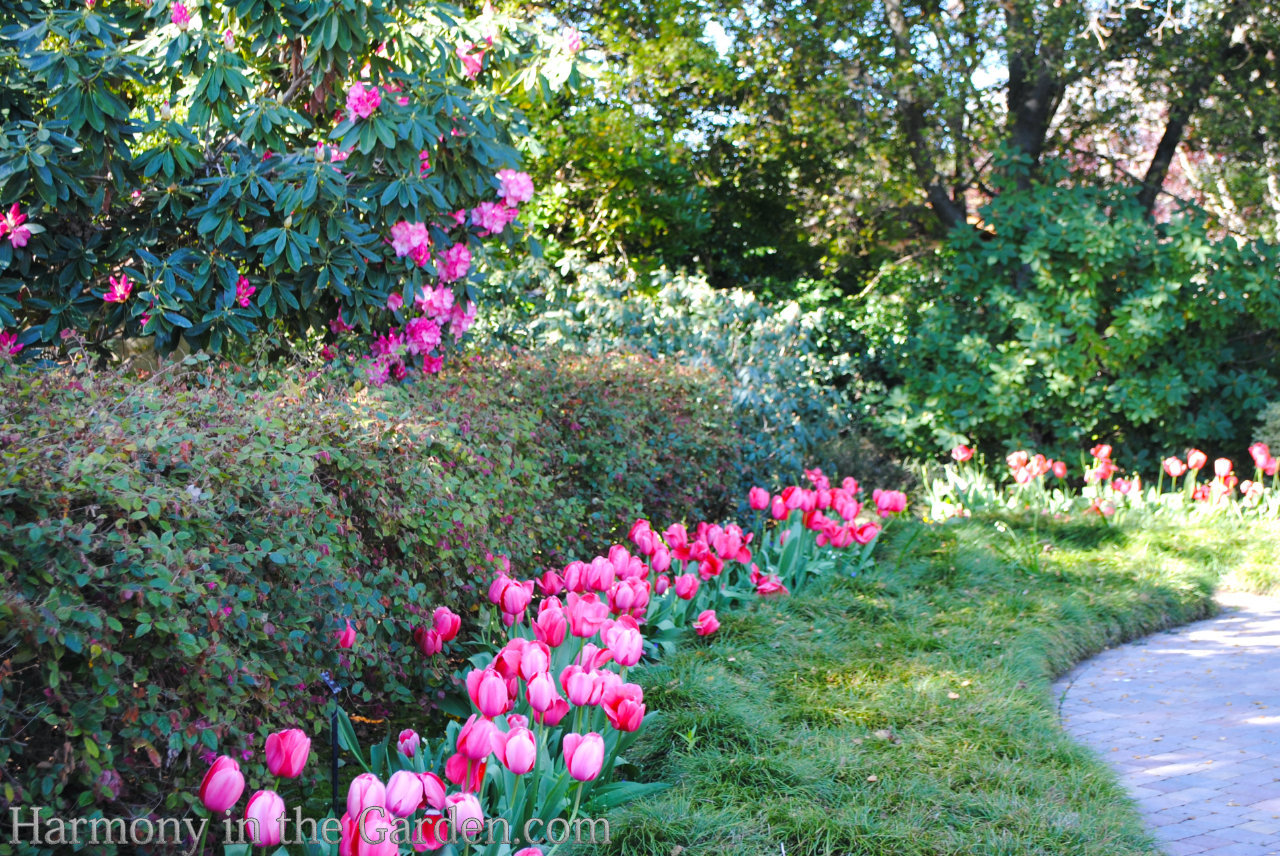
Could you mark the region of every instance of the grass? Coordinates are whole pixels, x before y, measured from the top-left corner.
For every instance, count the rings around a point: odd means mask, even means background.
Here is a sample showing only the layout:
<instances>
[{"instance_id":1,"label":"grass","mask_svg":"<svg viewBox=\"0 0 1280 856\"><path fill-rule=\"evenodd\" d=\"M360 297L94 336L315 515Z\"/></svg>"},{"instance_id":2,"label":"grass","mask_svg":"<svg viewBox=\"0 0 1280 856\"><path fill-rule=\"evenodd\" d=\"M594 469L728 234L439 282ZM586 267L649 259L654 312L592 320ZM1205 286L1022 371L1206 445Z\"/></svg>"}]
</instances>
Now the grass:
<instances>
[{"instance_id":1,"label":"grass","mask_svg":"<svg viewBox=\"0 0 1280 856\"><path fill-rule=\"evenodd\" d=\"M1110 856L1157 853L1115 777L1100 759L1068 738L1059 726L1050 681L1079 660L1112 644L1210 614L1215 583L1232 568L1249 567L1252 581L1266 564L1259 551L1275 556L1275 534L1245 527L1170 527L1128 531L1093 523L1040 525L1034 530L1012 520L974 519L932 527L904 523L882 547L878 569L866 577L828 579L791 598L760 602L750 610L725 616L718 637L641 671L649 707L663 712L630 753L633 777L672 784L668 790L610 813L611 843L591 852L617 854L764 854L786 856L829 854L1070 854Z\"/></svg>"}]
</instances>

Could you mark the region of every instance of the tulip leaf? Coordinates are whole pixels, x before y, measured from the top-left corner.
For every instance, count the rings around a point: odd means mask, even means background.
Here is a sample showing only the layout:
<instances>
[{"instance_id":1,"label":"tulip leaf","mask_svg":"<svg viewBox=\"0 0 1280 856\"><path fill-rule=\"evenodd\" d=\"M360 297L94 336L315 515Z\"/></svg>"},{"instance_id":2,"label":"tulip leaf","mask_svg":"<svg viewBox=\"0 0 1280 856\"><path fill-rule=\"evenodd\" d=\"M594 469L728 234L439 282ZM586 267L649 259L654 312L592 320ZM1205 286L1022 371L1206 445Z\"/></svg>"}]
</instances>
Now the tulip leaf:
<instances>
[{"instance_id":1,"label":"tulip leaf","mask_svg":"<svg viewBox=\"0 0 1280 856\"><path fill-rule=\"evenodd\" d=\"M626 781L620 781L603 785L596 789L588 806L588 816L596 812L610 810L638 798L657 793L669 787L669 783L656 782L652 783L645 783Z\"/></svg>"}]
</instances>

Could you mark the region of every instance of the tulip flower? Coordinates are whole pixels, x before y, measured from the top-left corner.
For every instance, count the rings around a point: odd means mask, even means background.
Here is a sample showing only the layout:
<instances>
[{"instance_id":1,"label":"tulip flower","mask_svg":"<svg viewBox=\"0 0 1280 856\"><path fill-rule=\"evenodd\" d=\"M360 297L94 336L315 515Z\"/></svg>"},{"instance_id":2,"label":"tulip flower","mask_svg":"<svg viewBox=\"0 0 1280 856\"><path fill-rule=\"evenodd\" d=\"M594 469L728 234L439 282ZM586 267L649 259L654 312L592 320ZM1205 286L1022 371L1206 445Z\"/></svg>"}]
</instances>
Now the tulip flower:
<instances>
[{"instance_id":1,"label":"tulip flower","mask_svg":"<svg viewBox=\"0 0 1280 856\"><path fill-rule=\"evenodd\" d=\"M356 832L352 839L351 856L398 856L399 847L395 837L396 826L392 822L385 808L381 806L371 806L356 818L355 826Z\"/></svg>"},{"instance_id":2,"label":"tulip flower","mask_svg":"<svg viewBox=\"0 0 1280 856\"><path fill-rule=\"evenodd\" d=\"M702 636L708 636L714 634L719 629L720 625L714 610L708 610L702 611L694 623L694 628L697 635Z\"/></svg>"},{"instance_id":3,"label":"tulip flower","mask_svg":"<svg viewBox=\"0 0 1280 856\"><path fill-rule=\"evenodd\" d=\"M348 649L352 648L356 640L356 632L349 619L346 619L346 625L344 630L335 634L340 648L344 649Z\"/></svg>"},{"instance_id":4,"label":"tulip flower","mask_svg":"<svg viewBox=\"0 0 1280 856\"><path fill-rule=\"evenodd\" d=\"M198 792L199 798L205 807L215 815L221 814L234 805L242 794L245 787L245 781L237 762L226 754L217 758L204 776Z\"/></svg>"},{"instance_id":5,"label":"tulip flower","mask_svg":"<svg viewBox=\"0 0 1280 856\"><path fill-rule=\"evenodd\" d=\"M1090 450L1090 454L1096 459L1100 461L1109 460L1112 455L1112 447L1108 444L1100 444L1095 446Z\"/></svg>"},{"instance_id":6,"label":"tulip flower","mask_svg":"<svg viewBox=\"0 0 1280 856\"><path fill-rule=\"evenodd\" d=\"M762 597L789 594L789 591L776 574L770 574L760 579L756 584L757 590L757 594Z\"/></svg>"},{"instance_id":7,"label":"tulip flower","mask_svg":"<svg viewBox=\"0 0 1280 856\"><path fill-rule=\"evenodd\" d=\"M280 845L282 838L282 820L285 814L285 805L282 798L272 790L259 790L252 795L247 804L244 816L250 841L257 846L266 847Z\"/></svg>"},{"instance_id":8,"label":"tulip flower","mask_svg":"<svg viewBox=\"0 0 1280 856\"><path fill-rule=\"evenodd\" d=\"M1224 479L1232 473L1233 469L1232 461L1225 458L1220 458L1215 460L1214 464L1215 474L1218 478Z\"/></svg>"},{"instance_id":9,"label":"tulip flower","mask_svg":"<svg viewBox=\"0 0 1280 856\"><path fill-rule=\"evenodd\" d=\"M963 444L959 444L952 449L951 456L956 462L965 462L971 459L974 453L973 449Z\"/></svg>"},{"instance_id":10,"label":"tulip flower","mask_svg":"<svg viewBox=\"0 0 1280 856\"><path fill-rule=\"evenodd\" d=\"M788 516L789 512L783 499L779 496L775 496L771 499L770 508L770 514L776 520L783 520Z\"/></svg>"},{"instance_id":11,"label":"tulip flower","mask_svg":"<svg viewBox=\"0 0 1280 856\"><path fill-rule=\"evenodd\" d=\"M536 640L554 649L562 644L568 630L568 622L562 609L558 608L542 609L532 622L532 626Z\"/></svg>"},{"instance_id":12,"label":"tulip flower","mask_svg":"<svg viewBox=\"0 0 1280 856\"><path fill-rule=\"evenodd\" d=\"M414 627L414 638L423 654L427 656L433 656L442 652L444 640L435 628Z\"/></svg>"},{"instance_id":13,"label":"tulip flower","mask_svg":"<svg viewBox=\"0 0 1280 856\"><path fill-rule=\"evenodd\" d=\"M613 626L602 632L602 638L616 662L623 666L632 666L639 662L643 654L643 638L634 619L629 616L625 616Z\"/></svg>"},{"instance_id":14,"label":"tulip flower","mask_svg":"<svg viewBox=\"0 0 1280 856\"><path fill-rule=\"evenodd\" d=\"M440 810L444 810L446 794L446 786L437 774L431 772L417 773L423 792L423 805Z\"/></svg>"},{"instance_id":15,"label":"tulip flower","mask_svg":"<svg viewBox=\"0 0 1280 856\"><path fill-rule=\"evenodd\" d=\"M1168 457L1163 463L1163 469L1169 476L1176 479L1185 474L1188 470L1188 466L1178 457Z\"/></svg>"},{"instance_id":16,"label":"tulip flower","mask_svg":"<svg viewBox=\"0 0 1280 856\"><path fill-rule=\"evenodd\" d=\"M549 674L545 672L536 676L526 686L526 699L533 710L541 713L549 709L559 697L554 682Z\"/></svg>"},{"instance_id":17,"label":"tulip flower","mask_svg":"<svg viewBox=\"0 0 1280 856\"><path fill-rule=\"evenodd\" d=\"M502 756L503 763L513 774L522 775L531 771L535 765L537 757L537 747L535 738L532 731L527 728L517 728L508 733Z\"/></svg>"},{"instance_id":18,"label":"tulip flower","mask_svg":"<svg viewBox=\"0 0 1280 856\"><path fill-rule=\"evenodd\" d=\"M1249 446L1248 451L1257 468L1263 469L1271 458L1270 450L1267 444L1260 442L1256 442Z\"/></svg>"},{"instance_id":19,"label":"tulip flower","mask_svg":"<svg viewBox=\"0 0 1280 856\"><path fill-rule=\"evenodd\" d=\"M626 683L607 688L602 695L601 705L611 726L619 731L632 732L639 728L645 714L642 688L635 684Z\"/></svg>"},{"instance_id":20,"label":"tulip flower","mask_svg":"<svg viewBox=\"0 0 1280 856\"><path fill-rule=\"evenodd\" d=\"M474 761L485 760L493 752L497 728L492 720L472 715L467 721L459 732L457 739L457 752Z\"/></svg>"},{"instance_id":21,"label":"tulip flower","mask_svg":"<svg viewBox=\"0 0 1280 856\"><path fill-rule=\"evenodd\" d=\"M589 638L595 635L608 617L608 606L600 601L594 593L581 595L571 592L566 597L566 611L570 626L570 631L573 636L581 638Z\"/></svg>"},{"instance_id":22,"label":"tulip flower","mask_svg":"<svg viewBox=\"0 0 1280 856\"><path fill-rule=\"evenodd\" d=\"M603 763L605 748L602 736L595 731L584 735L570 732L563 736L563 752L569 774L576 780L585 782L593 780L599 776Z\"/></svg>"},{"instance_id":23,"label":"tulip flower","mask_svg":"<svg viewBox=\"0 0 1280 856\"><path fill-rule=\"evenodd\" d=\"M493 717L504 713L510 708L506 680L495 670L491 668L483 670L474 669L466 677L467 692L473 704L485 717Z\"/></svg>"},{"instance_id":24,"label":"tulip flower","mask_svg":"<svg viewBox=\"0 0 1280 856\"><path fill-rule=\"evenodd\" d=\"M483 782L488 760L475 761L462 754L458 753L453 755L446 761L445 772L446 779L467 791L473 792L478 790Z\"/></svg>"},{"instance_id":25,"label":"tulip flower","mask_svg":"<svg viewBox=\"0 0 1280 856\"><path fill-rule=\"evenodd\" d=\"M571 664L562 671L560 677L561 686L570 702L579 707L598 704L602 690L593 670L588 670L577 664Z\"/></svg>"},{"instance_id":26,"label":"tulip flower","mask_svg":"<svg viewBox=\"0 0 1280 856\"><path fill-rule=\"evenodd\" d=\"M1052 471L1056 478L1061 479L1065 479L1067 476L1067 466L1065 462L1061 461L1056 461L1052 463Z\"/></svg>"},{"instance_id":27,"label":"tulip flower","mask_svg":"<svg viewBox=\"0 0 1280 856\"><path fill-rule=\"evenodd\" d=\"M393 773L386 786L385 793L385 807L392 814L398 817L407 817L413 814L425 800L422 782L416 773L404 769Z\"/></svg>"},{"instance_id":28,"label":"tulip flower","mask_svg":"<svg viewBox=\"0 0 1280 856\"><path fill-rule=\"evenodd\" d=\"M1208 461L1206 454L1198 449L1192 449L1187 455L1187 460L1188 468L1195 471L1199 471L1205 467Z\"/></svg>"},{"instance_id":29,"label":"tulip flower","mask_svg":"<svg viewBox=\"0 0 1280 856\"><path fill-rule=\"evenodd\" d=\"M569 713L570 707L568 702L562 698L557 697L545 711L535 712L534 716L534 720L539 723L554 727L560 723L565 717Z\"/></svg>"},{"instance_id":30,"label":"tulip flower","mask_svg":"<svg viewBox=\"0 0 1280 856\"><path fill-rule=\"evenodd\" d=\"M310 739L301 729L288 729L268 736L265 745L265 754L268 769L272 775L284 778L295 778L300 775L308 759L311 745Z\"/></svg>"},{"instance_id":31,"label":"tulip flower","mask_svg":"<svg viewBox=\"0 0 1280 856\"><path fill-rule=\"evenodd\" d=\"M412 729L406 729L401 731L398 737L397 744L399 751L406 757L410 758L414 757L420 745L421 741L420 737L417 732Z\"/></svg>"},{"instance_id":32,"label":"tulip flower","mask_svg":"<svg viewBox=\"0 0 1280 856\"><path fill-rule=\"evenodd\" d=\"M466 838L475 838L482 832L484 815L480 802L473 793L458 793L449 796L446 800L446 810L450 818L451 825Z\"/></svg>"},{"instance_id":33,"label":"tulip flower","mask_svg":"<svg viewBox=\"0 0 1280 856\"><path fill-rule=\"evenodd\" d=\"M768 491L760 487L752 487L748 493L749 504L752 509L757 510L764 510L770 505L770 495Z\"/></svg>"},{"instance_id":34,"label":"tulip flower","mask_svg":"<svg viewBox=\"0 0 1280 856\"><path fill-rule=\"evenodd\" d=\"M373 806L381 808L385 806L386 790L384 785L377 776L371 773L365 773L356 777L349 786L347 798L347 813L354 818L359 818L364 809Z\"/></svg>"},{"instance_id":35,"label":"tulip flower","mask_svg":"<svg viewBox=\"0 0 1280 856\"><path fill-rule=\"evenodd\" d=\"M451 641L457 636L461 623L461 617L443 605L436 608L433 614L433 628L443 641Z\"/></svg>"},{"instance_id":36,"label":"tulip flower","mask_svg":"<svg viewBox=\"0 0 1280 856\"><path fill-rule=\"evenodd\" d=\"M533 642L526 645L523 650L519 667L519 674L526 681L530 681L536 676L547 671L550 664L550 653L549 646L542 642Z\"/></svg>"},{"instance_id":37,"label":"tulip flower","mask_svg":"<svg viewBox=\"0 0 1280 856\"><path fill-rule=\"evenodd\" d=\"M514 853L514 856L543 856L543 851L537 847L528 847Z\"/></svg>"},{"instance_id":38,"label":"tulip flower","mask_svg":"<svg viewBox=\"0 0 1280 856\"><path fill-rule=\"evenodd\" d=\"M880 529L879 525L873 522L869 522L853 528L853 538L855 542L861 545L865 545L871 542L879 535Z\"/></svg>"},{"instance_id":39,"label":"tulip flower","mask_svg":"<svg viewBox=\"0 0 1280 856\"><path fill-rule=\"evenodd\" d=\"M666 591L670 588L671 582L670 578L664 574L659 574L656 579L654 589L655 594L659 596L665 595Z\"/></svg>"},{"instance_id":40,"label":"tulip flower","mask_svg":"<svg viewBox=\"0 0 1280 856\"><path fill-rule=\"evenodd\" d=\"M695 596L700 584L698 576L691 574L684 574L676 578L674 585L675 592L677 597L683 600L690 600Z\"/></svg>"},{"instance_id":41,"label":"tulip flower","mask_svg":"<svg viewBox=\"0 0 1280 856\"><path fill-rule=\"evenodd\" d=\"M887 491L876 489L873 493L873 500L881 517L886 517L891 514L900 513L905 510L907 500L905 493L898 491Z\"/></svg>"},{"instance_id":42,"label":"tulip flower","mask_svg":"<svg viewBox=\"0 0 1280 856\"><path fill-rule=\"evenodd\" d=\"M433 852L442 848L448 841L449 835L447 818L440 814L427 814L416 829L411 837L411 843L415 852Z\"/></svg>"},{"instance_id":43,"label":"tulip flower","mask_svg":"<svg viewBox=\"0 0 1280 856\"><path fill-rule=\"evenodd\" d=\"M538 580L538 586L540 591L544 596L551 597L559 595L564 589L564 582L561 576L553 570L547 570Z\"/></svg>"}]
</instances>

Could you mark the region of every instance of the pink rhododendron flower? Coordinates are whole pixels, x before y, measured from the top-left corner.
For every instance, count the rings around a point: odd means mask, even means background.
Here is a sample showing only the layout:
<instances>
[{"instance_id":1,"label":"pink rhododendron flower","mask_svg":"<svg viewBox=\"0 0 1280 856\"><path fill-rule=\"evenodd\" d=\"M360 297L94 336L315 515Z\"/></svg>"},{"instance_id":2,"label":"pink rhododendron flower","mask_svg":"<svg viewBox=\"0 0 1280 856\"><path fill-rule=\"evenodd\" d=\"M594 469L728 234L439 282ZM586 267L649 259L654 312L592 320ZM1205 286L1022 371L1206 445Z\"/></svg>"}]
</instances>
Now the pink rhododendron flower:
<instances>
[{"instance_id":1,"label":"pink rhododendron flower","mask_svg":"<svg viewBox=\"0 0 1280 856\"><path fill-rule=\"evenodd\" d=\"M109 277L110 288L103 298L105 302L124 303L130 295L132 289L132 285L126 274L122 274L118 277Z\"/></svg>"},{"instance_id":2,"label":"pink rhododendron flower","mask_svg":"<svg viewBox=\"0 0 1280 856\"><path fill-rule=\"evenodd\" d=\"M6 215L0 218L0 238L8 237L12 246L16 248L21 248L26 246L32 233L29 227L24 225L27 220L27 216L21 212L19 204L14 203Z\"/></svg>"},{"instance_id":3,"label":"pink rhododendron flower","mask_svg":"<svg viewBox=\"0 0 1280 856\"><path fill-rule=\"evenodd\" d=\"M419 152L420 167L419 165L420 176L425 176L431 169L429 153L426 149Z\"/></svg>"},{"instance_id":4,"label":"pink rhododendron flower","mask_svg":"<svg viewBox=\"0 0 1280 856\"><path fill-rule=\"evenodd\" d=\"M190 12L182 2L175 2L171 9L171 22L181 30L186 30L190 24L191 18Z\"/></svg>"},{"instance_id":5,"label":"pink rhododendron flower","mask_svg":"<svg viewBox=\"0 0 1280 856\"><path fill-rule=\"evenodd\" d=\"M425 354L431 351L440 344L442 334L437 322L428 318L419 317L410 320L406 326L406 338L409 351L415 355Z\"/></svg>"},{"instance_id":6,"label":"pink rhododendron flower","mask_svg":"<svg viewBox=\"0 0 1280 856\"><path fill-rule=\"evenodd\" d=\"M568 27L563 33L561 42L566 53L573 55L579 52L582 48L583 44L580 32L576 28Z\"/></svg>"},{"instance_id":7,"label":"pink rhododendron flower","mask_svg":"<svg viewBox=\"0 0 1280 856\"><path fill-rule=\"evenodd\" d=\"M0 331L0 352L10 356L17 355L25 346L17 342L17 335L12 333Z\"/></svg>"},{"instance_id":8,"label":"pink rhododendron flower","mask_svg":"<svg viewBox=\"0 0 1280 856\"><path fill-rule=\"evenodd\" d=\"M329 325L330 329L335 335L339 335L343 333L354 331L354 326L345 321L340 311L336 318L330 320Z\"/></svg>"},{"instance_id":9,"label":"pink rhododendron flower","mask_svg":"<svg viewBox=\"0 0 1280 856\"><path fill-rule=\"evenodd\" d=\"M241 275L238 279L236 289L236 303L242 308L248 308L250 304L250 299L256 291L256 287L251 284L247 277Z\"/></svg>"},{"instance_id":10,"label":"pink rhododendron flower","mask_svg":"<svg viewBox=\"0 0 1280 856\"><path fill-rule=\"evenodd\" d=\"M425 287L415 302L417 309L440 323L450 319L455 300L452 289L439 284L436 288Z\"/></svg>"},{"instance_id":11,"label":"pink rhododendron flower","mask_svg":"<svg viewBox=\"0 0 1280 856\"><path fill-rule=\"evenodd\" d=\"M428 355L423 357L423 362L422 369L425 374L437 374L443 369L443 360L442 356Z\"/></svg>"},{"instance_id":12,"label":"pink rhododendron flower","mask_svg":"<svg viewBox=\"0 0 1280 856\"><path fill-rule=\"evenodd\" d=\"M401 294L396 292L389 295L386 306L389 311L398 312L403 306L403 298Z\"/></svg>"},{"instance_id":13,"label":"pink rhododendron flower","mask_svg":"<svg viewBox=\"0 0 1280 856\"><path fill-rule=\"evenodd\" d=\"M473 324L477 313L477 305L469 300L464 307L456 303L450 314L450 329L455 339L460 339Z\"/></svg>"},{"instance_id":14,"label":"pink rhododendron flower","mask_svg":"<svg viewBox=\"0 0 1280 856\"><path fill-rule=\"evenodd\" d=\"M515 209L496 202L481 202L471 213L471 223L479 228L482 236L496 235L502 232L510 222L514 220L518 213Z\"/></svg>"},{"instance_id":15,"label":"pink rhododendron flower","mask_svg":"<svg viewBox=\"0 0 1280 856\"><path fill-rule=\"evenodd\" d=\"M222 36L222 40L225 48L229 50L234 49L235 43L234 31L229 28L224 30Z\"/></svg>"},{"instance_id":16,"label":"pink rhododendron flower","mask_svg":"<svg viewBox=\"0 0 1280 856\"><path fill-rule=\"evenodd\" d=\"M499 195L508 207L516 208L520 203L529 201L533 198L534 188L531 176L527 173L508 169L502 169L495 174L499 182Z\"/></svg>"},{"instance_id":17,"label":"pink rhododendron flower","mask_svg":"<svg viewBox=\"0 0 1280 856\"><path fill-rule=\"evenodd\" d=\"M357 81L348 89L346 101L347 112L349 120L354 121L358 118L367 119L377 110L381 102L381 94L377 87L366 88L361 82Z\"/></svg>"},{"instance_id":18,"label":"pink rhododendron flower","mask_svg":"<svg viewBox=\"0 0 1280 856\"><path fill-rule=\"evenodd\" d=\"M471 267L471 251L465 244L459 243L450 247L444 252L439 273L441 283L447 283L456 281L466 276Z\"/></svg>"},{"instance_id":19,"label":"pink rhododendron flower","mask_svg":"<svg viewBox=\"0 0 1280 856\"><path fill-rule=\"evenodd\" d=\"M474 79L482 72L485 49L475 50L479 45L472 44L468 46L459 45L456 49L455 54L462 62L465 76L470 79Z\"/></svg>"}]
</instances>

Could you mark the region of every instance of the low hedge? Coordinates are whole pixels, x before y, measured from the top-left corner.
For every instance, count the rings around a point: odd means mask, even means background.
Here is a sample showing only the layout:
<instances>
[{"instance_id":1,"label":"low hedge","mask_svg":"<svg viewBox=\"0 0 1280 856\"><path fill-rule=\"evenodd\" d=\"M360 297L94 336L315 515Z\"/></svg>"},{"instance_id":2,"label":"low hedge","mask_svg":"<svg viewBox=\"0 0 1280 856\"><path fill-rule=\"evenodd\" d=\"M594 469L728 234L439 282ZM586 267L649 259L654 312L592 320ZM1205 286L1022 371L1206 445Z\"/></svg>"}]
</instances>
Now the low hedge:
<instances>
[{"instance_id":1,"label":"low hedge","mask_svg":"<svg viewBox=\"0 0 1280 856\"><path fill-rule=\"evenodd\" d=\"M470 615L503 556L522 578L592 554L616 539L642 510L660 520L721 518L733 500L722 487L738 464L731 410L721 378L706 372L636 357L561 358L554 365L531 355L461 359L442 375L413 386L367 390L325 372L251 373L195 357L143 379L81 367L37 370L0 365L0 765L0 813L28 805L112 816L182 808L203 771L205 751L250 754L270 730L315 722L325 711L321 669L335 670L351 695L343 700L371 716L428 716L450 676L430 670L413 643L411 628L440 603ZM332 636L350 617L360 640L349 653L337 649Z\"/></svg>"}]
</instances>

